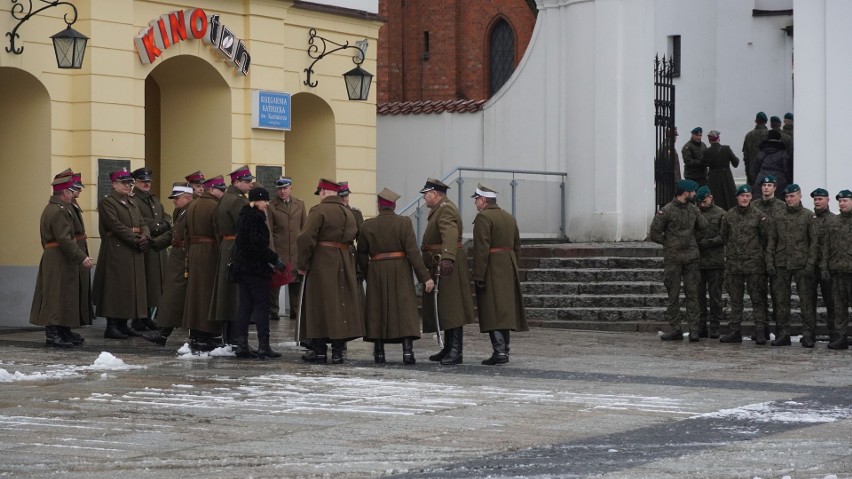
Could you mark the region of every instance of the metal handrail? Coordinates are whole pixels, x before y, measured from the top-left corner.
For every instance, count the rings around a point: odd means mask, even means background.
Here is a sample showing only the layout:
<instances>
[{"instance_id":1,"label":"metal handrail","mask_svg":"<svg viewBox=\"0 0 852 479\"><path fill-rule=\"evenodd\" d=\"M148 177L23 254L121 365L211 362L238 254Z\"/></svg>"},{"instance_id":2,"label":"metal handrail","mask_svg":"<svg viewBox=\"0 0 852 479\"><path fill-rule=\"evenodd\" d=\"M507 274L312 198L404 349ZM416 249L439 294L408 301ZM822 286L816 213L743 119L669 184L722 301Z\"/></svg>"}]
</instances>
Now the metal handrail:
<instances>
[{"instance_id":1,"label":"metal handrail","mask_svg":"<svg viewBox=\"0 0 852 479\"><path fill-rule=\"evenodd\" d=\"M567 238L566 229L566 186L567 172L559 172L532 170L468 167L460 166L445 174L439 181L446 183L449 178L458 173L459 177L455 181L458 186L458 196L457 207L461 216L463 206L462 187L464 180L460 173L464 171L487 173L507 173L512 175L511 185L511 214L515 217L517 204L516 193L517 181L514 175L532 175L555 176L561 177L560 190L560 231L562 238ZM409 210L414 207L416 237L419 242L422 237L422 219L421 204L424 198L420 196L409 202L396 212L400 215L410 215Z\"/></svg>"}]
</instances>

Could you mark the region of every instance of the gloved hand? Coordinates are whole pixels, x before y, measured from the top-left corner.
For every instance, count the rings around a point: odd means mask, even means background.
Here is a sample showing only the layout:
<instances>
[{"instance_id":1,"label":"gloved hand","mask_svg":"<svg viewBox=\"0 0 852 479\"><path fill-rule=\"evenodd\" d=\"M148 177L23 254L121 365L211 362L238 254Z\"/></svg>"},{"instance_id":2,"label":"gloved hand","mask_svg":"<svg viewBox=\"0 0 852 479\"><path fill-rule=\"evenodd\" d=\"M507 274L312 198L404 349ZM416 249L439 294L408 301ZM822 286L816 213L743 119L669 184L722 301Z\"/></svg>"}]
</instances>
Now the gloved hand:
<instances>
[{"instance_id":1,"label":"gloved hand","mask_svg":"<svg viewBox=\"0 0 852 479\"><path fill-rule=\"evenodd\" d=\"M766 274L770 276L775 276L776 274L776 268L773 266L767 266L766 269Z\"/></svg>"},{"instance_id":2,"label":"gloved hand","mask_svg":"<svg viewBox=\"0 0 852 479\"><path fill-rule=\"evenodd\" d=\"M825 270L821 270L820 273L820 280L823 281L829 281L831 280L831 276L829 271Z\"/></svg>"},{"instance_id":3,"label":"gloved hand","mask_svg":"<svg viewBox=\"0 0 852 479\"><path fill-rule=\"evenodd\" d=\"M450 259L442 259L440 263L440 270L442 276L452 276L454 269L454 261Z\"/></svg>"},{"instance_id":4,"label":"gloved hand","mask_svg":"<svg viewBox=\"0 0 852 479\"><path fill-rule=\"evenodd\" d=\"M484 293L486 290L486 285L485 281L476 280L475 282L474 280L475 288L477 293Z\"/></svg>"},{"instance_id":5,"label":"gloved hand","mask_svg":"<svg viewBox=\"0 0 852 479\"><path fill-rule=\"evenodd\" d=\"M151 247L151 243L150 238L146 235L140 235L136 241L136 246L138 250L142 252L146 252Z\"/></svg>"}]
</instances>

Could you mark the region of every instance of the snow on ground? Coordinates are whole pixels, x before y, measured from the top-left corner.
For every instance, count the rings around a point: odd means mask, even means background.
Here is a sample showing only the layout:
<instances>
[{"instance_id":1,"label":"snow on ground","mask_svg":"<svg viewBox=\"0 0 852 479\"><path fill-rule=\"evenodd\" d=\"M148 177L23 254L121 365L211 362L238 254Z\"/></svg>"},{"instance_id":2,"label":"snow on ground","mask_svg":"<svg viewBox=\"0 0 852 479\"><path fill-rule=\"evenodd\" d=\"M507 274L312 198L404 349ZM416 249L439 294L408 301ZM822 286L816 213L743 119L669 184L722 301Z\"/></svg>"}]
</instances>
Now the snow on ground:
<instances>
[{"instance_id":1,"label":"snow on ground","mask_svg":"<svg viewBox=\"0 0 852 479\"><path fill-rule=\"evenodd\" d=\"M809 404L793 401L783 402L766 402L748 405L736 408L725 409L697 416L707 418L727 418L747 421L768 423L772 422L795 423L828 423L852 417L852 406L846 407L815 407Z\"/></svg>"},{"instance_id":2,"label":"snow on ground","mask_svg":"<svg viewBox=\"0 0 852 479\"><path fill-rule=\"evenodd\" d=\"M62 379L79 376L84 372L89 371L120 371L136 369L144 369L146 366L140 366L128 365L122 360L107 352L101 352L98 358L96 358L91 366L73 366L60 364L47 366L47 370L24 373L17 371L10 373L7 369L0 368L0 382L30 381Z\"/></svg>"},{"instance_id":3,"label":"snow on ground","mask_svg":"<svg viewBox=\"0 0 852 479\"><path fill-rule=\"evenodd\" d=\"M177 350L178 355L178 359L182 359L186 360L191 359L209 359L215 357L234 357L236 356L231 345L227 345L223 347L219 347L209 352L193 352L187 342L182 347Z\"/></svg>"}]
</instances>

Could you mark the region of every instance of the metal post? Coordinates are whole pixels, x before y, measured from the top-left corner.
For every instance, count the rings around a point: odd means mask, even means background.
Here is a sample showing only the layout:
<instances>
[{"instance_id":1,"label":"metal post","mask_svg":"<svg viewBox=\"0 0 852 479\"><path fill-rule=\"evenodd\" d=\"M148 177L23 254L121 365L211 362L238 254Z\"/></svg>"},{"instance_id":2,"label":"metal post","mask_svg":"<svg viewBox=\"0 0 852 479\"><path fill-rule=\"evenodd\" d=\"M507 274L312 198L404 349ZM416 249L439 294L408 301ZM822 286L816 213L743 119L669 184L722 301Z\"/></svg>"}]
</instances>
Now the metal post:
<instances>
[{"instance_id":1,"label":"metal post","mask_svg":"<svg viewBox=\"0 0 852 479\"><path fill-rule=\"evenodd\" d=\"M560 185L561 195L560 208L561 212L560 215L561 221L560 226L560 230L564 239L567 239L566 224L566 187L565 176L562 176L562 180Z\"/></svg>"},{"instance_id":2,"label":"metal post","mask_svg":"<svg viewBox=\"0 0 852 479\"><path fill-rule=\"evenodd\" d=\"M463 202L463 195L462 188L464 180L460 175L456 181L458 188L458 201L457 206L459 213L459 217L462 218Z\"/></svg>"},{"instance_id":3,"label":"metal post","mask_svg":"<svg viewBox=\"0 0 852 479\"><path fill-rule=\"evenodd\" d=\"M511 212L512 216L516 216L516 189L518 182L514 178L514 173L513 178L510 183L512 191L511 196Z\"/></svg>"}]
</instances>

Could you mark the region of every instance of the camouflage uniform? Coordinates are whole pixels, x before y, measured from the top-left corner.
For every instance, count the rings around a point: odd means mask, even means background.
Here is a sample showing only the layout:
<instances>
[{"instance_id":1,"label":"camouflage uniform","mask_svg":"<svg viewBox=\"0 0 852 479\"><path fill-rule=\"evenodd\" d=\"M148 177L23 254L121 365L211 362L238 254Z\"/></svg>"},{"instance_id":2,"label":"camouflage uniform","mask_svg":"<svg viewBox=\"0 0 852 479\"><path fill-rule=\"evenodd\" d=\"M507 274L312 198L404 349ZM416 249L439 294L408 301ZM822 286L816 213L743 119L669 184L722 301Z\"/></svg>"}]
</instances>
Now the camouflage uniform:
<instances>
[{"instance_id":1,"label":"camouflage uniform","mask_svg":"<svg viewBox=\"0 0 852 479\"><path fill-rule=\"evenodd\" d=\"M722 302L722 285L724 277L725 256L724 243L721 236L721 223L726 211L712 203L709 208L701 210L701 214L707 221L707 229L696 234L700 253L699 267L701 278L698 297L700 332L700 337L718 337L719 324L722 318L723 311ZM708 292L709 294L709 330L708 327Z\"/></svg>"},{"instance_id":2,"label":"camouflage uniform","mask_svg":"<svg viewBox=\"0 0 852 479\"><path fill-rule=\"evenodd\" d=\"M822 252L820 258L820 268L831 273L832 288L835 319L834 329L837 334L846 333L849 321L849 308L852 301L852 213L841 213L829 218L824 224L824 241L822 245Z\"/></svg>"},{"instance_id":3,"label":"camouflage uniform","mask_svg":"<svg viewBox=\"0 0 852 479\"><path fill-rule=\"evenodd\" d=\"M651 225L651 240L664 246L664 284L668 293L668 303L666 317L673 331L681 331L679 300L680 288L682 279L686 300L687 319L690 335L699 333L699 309L697 300L700 280L699 263L700 256L695 232L706 228L707 223L696 206L691 203L682 203L674 199L657 213Z\"/></svg>"},{"instance_id":4,"label":"camouflage uniform","mask_svg":"<svg viewBox=\"0 0 852 479\"><path fill-rule=\"evenodd\" d=\"M742 150L745 169L747 176L747 184L752 186L756 180L752 171L752 165L755 163L759 145L766 137L768 133L768 129L765 124L757 124L754 129L748 132L745 136Z\"/></svg>"},{"instance_id":5,"label":"camouflage uniform","mask_svg":"<svg viewBox=\"0 0 852 479\"><path fill-rule=\"evenodd\" d=\"M695 142L691 140L684 144L682 151L682 156L684 164L683 177L695 181L700 185L705 185L707 181L708 166L704 156L707 146L702 142Z\"/></svg>"},{"instance_id":6,"label":"camouflage uniform","mask_svg":"<svg viewBox=\"0 0 852 479\"><path fill-rule=\"evenodd\" d=\"M770 321L777 321L777 314L780 309L779 300L779 296L777 293L776 280L776 276L767 274L765 280L768 285L764 287L764 295L770 295L771 301L765 299L763 303L768 328ZM786 211L786 203L776 197L767 200L762 198L757 198L752 201L752 205L756 207L766 215L773 220ZM772 311L768 311L771 303ZM764 243L764 247L769 246ZM767 266L772 265L767 262ZM768 334L770 329L766 329Z\"/></svg>"},{"instance_id":7,"label":"camouflage uniform","mask_svg":"<svg viewBox=\"0 0 852 479\"><path fill-rule=\"evenodd\" d=\"M811 293L813 298L812 311L816 320L817 296L817 289L819 289L823 299L826 309L826 325L829 335L832 336L834 332L834 324L835 318L832 292L831 287L831 281L822 279L820 264L821 264L822 249L825 239L824 231L826 222L835 214L827 209L821 211L815 210L814 226L817 234L818 248L817 268L815 270Z\"/></svg>"},{"instance_id":8,"label":"camouflage uniform","mask_svg":"<svg viewBox=\"0 0 852 479\"><path fill-rule=\"evenodd\" d=\"M813 297L811 293L818 246L813 212L800 204L795 207L787 207L784 212L774 217L776 229L776 239L774 255L776 274L772 292L778 303L776 335L782 338L790 335L790 283L795 280L800 300L802 323L802 335L813 339L815 335L815 323L813 311Z\"/></svg>"},{"instance_id":9,"label":"camouflage uniform","mask_svg":"<svg viewBox=\"0 0 852 479\"><path fill-rule=\"evenodd\" d=\"M745 207L736 206L727 211L721 222L721 235L725 245L726 263L726 288L730 297L731 310L729 327L732 332L740 333L744 306L743 300L746 286L752 303L754 320L757 328L765 331L766 325L765 303L766 299L766 286L765 273L767 264L773 264L774 240L774 229L771 217L767 216L752 203Z\"/></svg>"}]
</instances>

